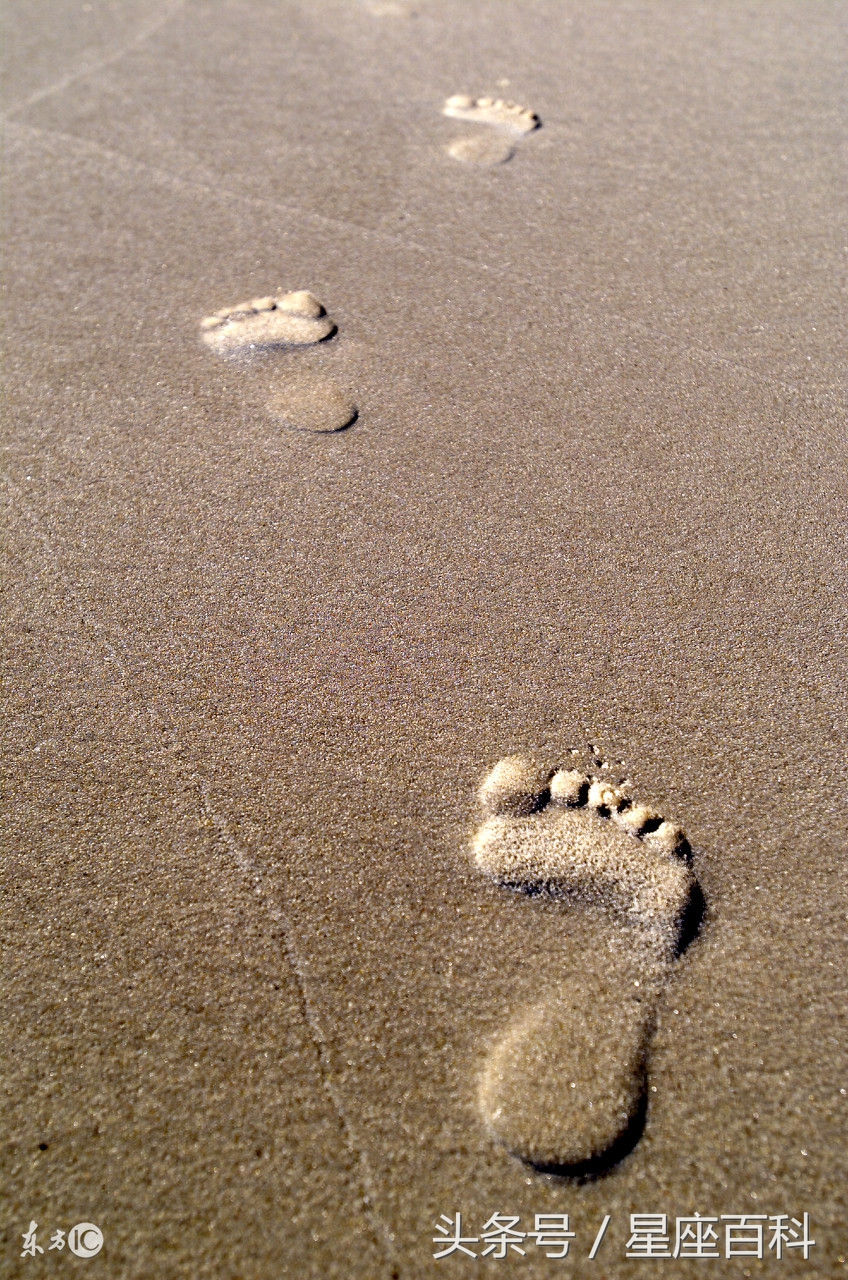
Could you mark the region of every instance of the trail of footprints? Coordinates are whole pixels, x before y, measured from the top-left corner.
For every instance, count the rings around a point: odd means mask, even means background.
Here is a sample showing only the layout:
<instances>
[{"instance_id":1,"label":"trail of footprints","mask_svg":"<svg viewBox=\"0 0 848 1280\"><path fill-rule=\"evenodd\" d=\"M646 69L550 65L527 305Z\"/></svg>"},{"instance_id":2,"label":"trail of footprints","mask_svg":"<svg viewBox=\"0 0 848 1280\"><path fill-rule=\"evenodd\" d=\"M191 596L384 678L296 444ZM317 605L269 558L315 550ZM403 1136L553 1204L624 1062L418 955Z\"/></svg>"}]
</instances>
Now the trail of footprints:
<instances>
[{"instance_id":1,"label":"trail of footprints","mask_svg":"<svg viewBox=\"0 0 848 1280\"><path fill-rule=\"evenodd\" d=\"M259 297L217 310L200 322L201 339L216 356L245 361L257 356L320 344L336 335L336 326L318 299L306 289ZM444 115L485 127L483 132L456 139L447 149L454 158L474 164L487 165L505 162L514 154L513 141L539 128L541 122L535 112L505 99L454 94L443 105ZM350 426L357 416L357 406L328 378L307 370L290 371L283 381L271 380L267 389L266 408L272 416L292 428L321 433L336 432Z\"/></svg>"},{"instance_id":2,"label":"trail of footprints","mask_svg":"<svg viewBox=\"0 0 848 1280\"><path fill-rule=\"evenodd\" d=\"M700 906L700 890L688 865L688 844L683 830L600 773L567 765L551 771L529 756L514 755L497 762L480 787L479 800L485 815L472 840L476 867L503 888L602 909L620 924L619 947L606 975L552 976L546 998L519 1016L489 1053L479 1081L478 1102L485 1124L510 1152L539 1169L573 1174L594 1173L612 1164L637 1141L645 1112L647 1055L656 1005ZM215 312L200 323L202 341L217 356L240 360L313 346L334 336L337 327L310 291L300 290L255 299ZM515 141L541 126L536 113L504 99L455 95L445 102L443 114L485 129L454 141L447 149L456 160L485 165L501 163L512 156ZM266 407L273 416L292 427L315 432L338 432L356 419L357 407L327 378L304 369L266 387Z\"/></svg>"},{"instance_id":3,"label":"trail of footprints","mask_svg":"<svg viewBox=\"0 0 848 1280\"><path fill-rule=\"evenodd\" d=\"M520 1015L490 1052L481 1076L477 1101L487 1127L514 1154L537 1168L572 1174L596 1172L616 1162L638 1140L645 1111L647 1055L656 1005L698 910L700 892L687 860L689 849L683 830L606 778L574 767L544 768L527 755L503 758L485 778L478 795L485 817L472 839L473 855L478 869L504 888L600 908L620 924L619 943L605 974L549 975L546 999Z\"/></svg>"},{"instance_id":4,"label":"trail of footprints","mask_svg":"<svg viewBox=\"0 0 848 1280\"><path fill-rule=\"evenodd\" d=\"M542 123L535 112L512 101L485 96L476 98L462 94L448 97L442 109L444 115L486 127L483 131L456 139L447 148L453 158L467 163L488 166L504 163L513 157L515 141L539 128Z\"/></svg>"}]
</instances>

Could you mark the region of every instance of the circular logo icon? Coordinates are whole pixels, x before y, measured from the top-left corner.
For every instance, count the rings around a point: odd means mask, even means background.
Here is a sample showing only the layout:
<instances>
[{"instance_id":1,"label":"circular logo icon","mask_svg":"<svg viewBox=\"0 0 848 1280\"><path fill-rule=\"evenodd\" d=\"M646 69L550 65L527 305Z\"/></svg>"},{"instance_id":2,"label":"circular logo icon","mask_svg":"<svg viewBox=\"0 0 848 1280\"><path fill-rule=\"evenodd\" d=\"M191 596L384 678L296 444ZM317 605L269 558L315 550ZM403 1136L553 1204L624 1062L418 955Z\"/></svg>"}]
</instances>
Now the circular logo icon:
<instances>
[{"instance_id":1,"label":"circular logo icon","mask_svg":"<svg viewBox=\"0 0 848 1280\"><path fill-rule=\"evenodd\" d=\"M78 1257L87 1258L95 1256L102 1248L104 1241L103 1233L94 1223L81 1223L72 1228L68 1236L68 1244L72 1253Z\"/></svg>"}]
</instances>

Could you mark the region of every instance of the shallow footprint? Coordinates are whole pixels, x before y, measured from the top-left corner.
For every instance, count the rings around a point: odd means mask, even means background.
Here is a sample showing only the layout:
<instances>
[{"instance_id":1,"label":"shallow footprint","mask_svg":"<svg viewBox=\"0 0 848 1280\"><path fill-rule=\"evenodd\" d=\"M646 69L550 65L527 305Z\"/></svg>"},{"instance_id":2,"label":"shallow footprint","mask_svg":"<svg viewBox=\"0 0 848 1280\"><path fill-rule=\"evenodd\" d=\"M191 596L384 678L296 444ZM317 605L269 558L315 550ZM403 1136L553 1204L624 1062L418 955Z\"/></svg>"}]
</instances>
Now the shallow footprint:
<instances>
[{"instance_id":1,"label":"shallow footprint","mask_svg":"<svg viewBox=\"0 0 848 1280\"><path fill-rule=\"evenodd\" d=\"M515 148L508 140L498 136L481 134L455 139L448 147L448 152L453 158L466 163L487 166L491 166L509 161L515 153Z\"/></svg>"},{"instance_id":2,"label":"shallow footprint","mask_svg":"<svg viewBox=\"0 0 848 1280\"><path fill-rule=\"evenodd\" d=\"M526 134L540 127L540 119L536 113L509 100L486 97L474 98L468 95L458 94L447 99L442 112L447 116L507 129L517 134Z\"/></svg>"},{"instance_id":3,"label":"shallow footprint","mask_svg":"<svg viewBox=\"0 0 848 1280\"><path fill-rule=\"evenodd\" d=\"M245 362L274 354L275 350L310 347L323 342L336 333L336 326L316 297L310 291L301 290L259 298L220 310L201 322L201 336L205 344L218 355ZM325 375L305 370L289 373L286 378L266 378L266 409L273 418L295 429L324 433L336 432L350 425L358 415L356 405Z\"/></svg>"},{"instance_id":4,"label":"shallow footprint","mask_svg":"<svg viewBox=\"0 0 848 1280\"><path fill-rule=\"evenodd\" d=\"M646 805L634 803L623 788L590 772L566 767L551 771L525 755L501 759L483 782L478 796L488 815L473 839L476 866L502 887L602 909L621 925L604 973L578 974L570 981L555 981L546 999L522 1014L490 1053L481 1076L478 1099L486 1126L511 1152L537 1168L573 1175L596 1173L614 1164L638 1140L645 1111L646 1061L657 1001L700 913L700 888L687 864L688 846L683 830Z\"/></svg>"},{"instance_id":5,"label":"shallow footprint","mask_svg":"<svg viewBox=\"0 0 848 1280\"><path fill-rule=\"evenodd\" d=\"M447 99L443 107L443 115L490 127L486 132L455 139L448 147L448 152L453 158L467 163L489 166L507 162L514 154L514 141L540 127L541 121L536 113L509 100L486 97L474 98L468 95L454 95Z\"/></svg>"},{"instance_id":6,"label":"shallow footprint","mask_svg":"<svg viewBox=\"0 0 848 1280\"><path fill-rule=\"evenodd\" d=\"M266 401L268 412L275 418L293 429L324 433L330 433L344 430L356 420L357 406L327 377L311 371L303 371L293 375L280 385L273 387Z\"/></svg>"}]
</instances>

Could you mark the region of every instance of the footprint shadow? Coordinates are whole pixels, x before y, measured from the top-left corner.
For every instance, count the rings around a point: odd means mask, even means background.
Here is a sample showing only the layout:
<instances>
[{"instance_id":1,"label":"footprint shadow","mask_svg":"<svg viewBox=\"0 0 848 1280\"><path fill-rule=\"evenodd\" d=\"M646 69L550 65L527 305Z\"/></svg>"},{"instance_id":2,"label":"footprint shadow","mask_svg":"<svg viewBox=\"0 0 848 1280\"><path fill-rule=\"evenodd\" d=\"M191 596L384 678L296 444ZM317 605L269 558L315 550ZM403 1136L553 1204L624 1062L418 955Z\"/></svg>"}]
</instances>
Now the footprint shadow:
<instances>
[{"instance_id":1,"label":"footprint shadow","mask_svg":"<svg viewBox=\"0 0 848 1280\"><path fill-rule=\"evenodd\" d=\"M675 959L680 958L698 937L702 930L707 908L706 900L699 882L695 880L691 888L690 899L681 923L680 937L675 953Z\"/></svg>"},{"instance_id":2,"label":"footprint shadow","mask_svg":"<svg viewBox=\"0 0 848 1280\"><path fill-rule=\"evenodd\" d=\"M596 1157L569 1165L555 1164L536 1164L525 1162L538 1174L553 1177L563 1182L582 1185L601 1180L615 1169L635 1149L642 1137L645 1129L648 1111L648 1080L647 1054L641 1069L641 1086L636 1107L624 1130L607 1150Z\"/></svg>"}]
</instances>

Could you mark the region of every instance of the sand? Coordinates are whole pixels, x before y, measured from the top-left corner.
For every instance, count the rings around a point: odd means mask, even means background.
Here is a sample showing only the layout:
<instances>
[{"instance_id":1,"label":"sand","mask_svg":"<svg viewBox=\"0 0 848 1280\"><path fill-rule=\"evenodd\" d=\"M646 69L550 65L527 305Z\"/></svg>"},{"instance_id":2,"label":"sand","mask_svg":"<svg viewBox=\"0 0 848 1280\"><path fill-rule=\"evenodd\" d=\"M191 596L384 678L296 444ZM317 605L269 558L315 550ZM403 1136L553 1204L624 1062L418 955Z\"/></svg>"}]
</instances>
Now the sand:
<instances>
[{"instance_id":1,"label":"sand","mask_svg":"<svg viewBox=\"0 0 848 1280\"><path fill-rule=\"evenodd\" d=\"M18 1277L75 1266L102 1277L427 1277L490 1266L506 1276L643 1277L652 1265L626 1256L631 1214L659 1214L680 1215L809 1214L814 1248L699 1263L706 1275L844 1275L846 1158L845 620L844 205L845 10L831 3L389 3L13 2L5 95L6 816L4 854L2 1275ZM684 828L707 910L657 1002L643 1128L623 1158L593 1180L542 1174L511 1154L480 1116L479 1089L489 1054L553 992L586 1000L625 959L617 918L495 885L473 863L478 788L496 760L521 752L556 763L589 746L634 794ZM201 320L246 300L306 292L320 300L337 331L314 345L222 356L202 342ZM459 1213L469 1238L500 1212L532 1233L536 1215L570 1215L570 1254L558 1263L531 1239L502 1259L434 1258L436 1224ZM517 137L441 109L455 95L521 103L542 125ZM87 1263L47 1249L52 1234L99 1223L104 1249ZM358 413L343 431L288 420L321 399ZM610 1034L616 1016L601 1019L611 1091L638 1048ZM31 1220L45 1255L20 1257Z\"/></svg>"}]
</instances>

